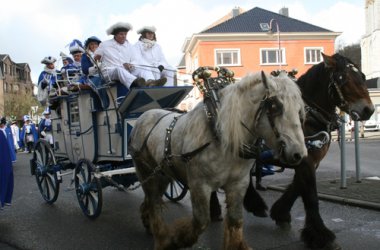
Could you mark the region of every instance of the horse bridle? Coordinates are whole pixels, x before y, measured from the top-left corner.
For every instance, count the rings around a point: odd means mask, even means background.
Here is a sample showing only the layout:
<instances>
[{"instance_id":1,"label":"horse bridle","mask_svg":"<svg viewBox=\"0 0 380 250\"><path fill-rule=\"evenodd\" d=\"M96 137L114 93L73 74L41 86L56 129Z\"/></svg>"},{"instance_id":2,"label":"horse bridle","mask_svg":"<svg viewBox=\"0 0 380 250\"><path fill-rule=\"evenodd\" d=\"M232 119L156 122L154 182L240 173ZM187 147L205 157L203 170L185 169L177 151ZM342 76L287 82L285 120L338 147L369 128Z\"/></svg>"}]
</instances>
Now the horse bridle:
<instances>
[{"instance_id":1,"label":"horse bridle","mask_svg":"<svg viewBox=\"0 0 380 250\"><path fill-rule=\"evenodd\" d=\"M277 129L274 122L274 118L277 116L282 115L284 111L283 104L279 101L277 96L271 96L270 93L268 84L264 73L262 70L261 75L263 84L265 88L265 94L254 117L254 128L258 127L258 123L262 116L265 110L265 113L275 136L278 140L280 138L280 134ZM255 142L251 144L242 144L239 154L243 159L257 158L260 156L261 150L261 145L257 146L256 142L262 138L257 138L257 141ZM244 122L241 122L242 126L247 129L250 134L254 137L256 137L252 131L248 127ZM280 142L279 149L279 154L281 155L285 146L284 142Z\"/></svg>"},{"instance_id":2,"label":"horse bridle","mask_svg":"<svg viewBox=\"0 0 380 250\"><path fill-rule=\"evenodd\" d=\"M338 72L338 73L332 71L331 73L330 71L330 79L328 87L329 94L332 99L334 98L332 90L333 92L334 88L339 98L339 103L335 105L341 109L341 110L346 109L348 104L344 97L341 89L340 86L342 86L347 82L343 80L343 76L342 73ZM347 63L349 64L346 64L346 69L351 69L356 72L360 72L359 71L355 66L355 65L351 63ZM343 73L346 71L344 69Z\"/></svg>"},{"instance_id":3,"label":"horse bridle","mask_svg":"<svg viewBox=\"0 0 380 250\"><path fill-rule=\"evenodd\" d=\"M265 94L255 115L254 119L256 128L264 110L267 117L271 127L277 139L280 137L278 130L275 125L274 120L275 117L283 114L284 110L283 104L280 102L277 96L270 96L270 93L268 85L267 80L263 71L261 72L262 76L263 84L265 88Z\"/></svg>"}]
</instances>

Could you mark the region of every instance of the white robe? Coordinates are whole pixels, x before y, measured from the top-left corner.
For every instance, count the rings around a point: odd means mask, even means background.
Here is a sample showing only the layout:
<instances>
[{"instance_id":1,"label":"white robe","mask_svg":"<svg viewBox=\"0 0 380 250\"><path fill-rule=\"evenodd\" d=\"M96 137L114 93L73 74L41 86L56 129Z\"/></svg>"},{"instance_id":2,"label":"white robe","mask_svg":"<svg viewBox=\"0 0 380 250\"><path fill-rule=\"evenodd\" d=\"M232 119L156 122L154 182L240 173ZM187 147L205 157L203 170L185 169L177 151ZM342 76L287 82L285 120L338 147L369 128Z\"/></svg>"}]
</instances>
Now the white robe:
<instances>
[{"instance_id":1,"label":"white robe","mask_svg":"<svg viewBox=\"0 0 380 250\"><path fill-rule=\"evenodd\" d=\"M163 86L173 86L174 82L175 68L169 65L163 53L162 49L160 45L155 42L153 46L149 47L144 46L144 41L139 40L134 46L136 53L140 59L140 65L144 65L146 70L150 70L154 76L156 81L157 80L163 77L167 77L167 83ZM164 66L164 69L161 73L158 68L159 64L160 65Z\"/></svg>"}]
</instances>

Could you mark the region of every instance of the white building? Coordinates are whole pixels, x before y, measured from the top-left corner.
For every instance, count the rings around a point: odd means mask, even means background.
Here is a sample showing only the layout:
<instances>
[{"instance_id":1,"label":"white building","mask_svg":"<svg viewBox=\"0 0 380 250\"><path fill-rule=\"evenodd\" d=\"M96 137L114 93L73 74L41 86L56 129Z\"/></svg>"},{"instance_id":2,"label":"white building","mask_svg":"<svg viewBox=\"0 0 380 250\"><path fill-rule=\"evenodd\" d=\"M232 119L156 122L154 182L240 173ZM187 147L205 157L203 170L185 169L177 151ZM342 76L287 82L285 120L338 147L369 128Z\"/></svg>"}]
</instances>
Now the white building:
<instances>
[{"instance_id":1,"label":"white building","mask_svg":"<svg viewBox=\"0 0 380 250\"><path fill-rule=\"evenodd\" d=\"M367 76L367 80L380 77L380 0L365 0L365 34L361 41L361 48L362 60L361 64L363 73ZM379 78L378 81L378 87L380 87L379 84Z\"/></svg>"}]
</instances>

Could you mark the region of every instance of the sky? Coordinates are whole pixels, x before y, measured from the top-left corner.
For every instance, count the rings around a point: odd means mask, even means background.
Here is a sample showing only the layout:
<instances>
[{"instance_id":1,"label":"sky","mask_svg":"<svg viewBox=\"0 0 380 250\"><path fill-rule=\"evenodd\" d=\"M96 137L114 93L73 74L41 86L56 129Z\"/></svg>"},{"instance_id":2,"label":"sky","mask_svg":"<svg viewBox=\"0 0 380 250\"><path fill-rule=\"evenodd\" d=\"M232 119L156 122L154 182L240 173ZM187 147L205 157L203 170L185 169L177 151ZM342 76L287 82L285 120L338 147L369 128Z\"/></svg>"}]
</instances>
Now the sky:
<instances>
[{"instance_id":1,"label":"sky","mask_svg":"<svg viewBox=\"0 0 380 250\"><path fill-rule=\"evenodd\" d=\"M102 0L32 0L15 0L11 1L2 1L0 11L0 54L8 54L15 63L28 63L32 72L32 80L35 84L44 65L39 62L46 56L53 56L58 59L61 51L69 55L68 45L74 38L83 41L89 37L94 35L103 40L111 39L113 36L107 36L106 29L116 22L128 22L133 26L133 30L129 32L127 38L131 43L135 43L138 38L136 31L143 26L152 25L156 27L157 42L161 45L169 63L174 66L178 65L183 54L182 47L186 38L200 32L209 25L227 14L235 7L240 7L246 10L258 7L277 13L283 6L288 8L290 17L337 32L342 32L336 43L340 45L348 45L359 42L365 31L364 6L366 0L347 0L343 1L319 0L213 0ZM56 65L58 69L63 65L59 59Z\"/></svg>"}]
</instances>

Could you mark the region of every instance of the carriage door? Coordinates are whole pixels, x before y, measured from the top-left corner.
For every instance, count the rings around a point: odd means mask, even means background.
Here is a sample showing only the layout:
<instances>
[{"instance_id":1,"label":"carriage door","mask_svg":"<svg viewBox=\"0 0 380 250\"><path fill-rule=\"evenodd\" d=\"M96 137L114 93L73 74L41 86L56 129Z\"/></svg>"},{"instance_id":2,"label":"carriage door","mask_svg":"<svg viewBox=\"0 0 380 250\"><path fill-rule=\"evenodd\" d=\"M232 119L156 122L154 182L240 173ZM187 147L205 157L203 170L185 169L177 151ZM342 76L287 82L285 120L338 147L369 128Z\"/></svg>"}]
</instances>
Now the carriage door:
<instances>
[{"instance_id":1,"label":"carriage door","mask_svg":"<svg viewBox=\"0 0 380 250\"><path fill-rule=\"evenodd\" d=\"M76 135L78 130L79 132L80 130L80 118L78 100L77 98L70 98L70 100L68 100L68 123L69 132L68 130L69 137L70 139L66 141L68 150L67 154L69 158L72 163L76 163L78 159L78 147L77 143L78 139Z\"/></svg>"}]
</instances>

